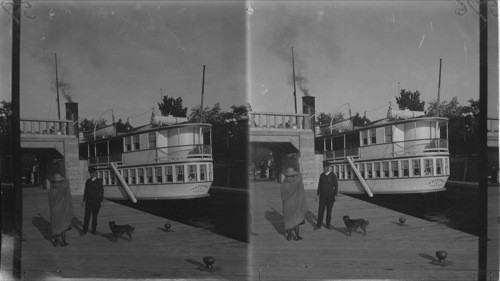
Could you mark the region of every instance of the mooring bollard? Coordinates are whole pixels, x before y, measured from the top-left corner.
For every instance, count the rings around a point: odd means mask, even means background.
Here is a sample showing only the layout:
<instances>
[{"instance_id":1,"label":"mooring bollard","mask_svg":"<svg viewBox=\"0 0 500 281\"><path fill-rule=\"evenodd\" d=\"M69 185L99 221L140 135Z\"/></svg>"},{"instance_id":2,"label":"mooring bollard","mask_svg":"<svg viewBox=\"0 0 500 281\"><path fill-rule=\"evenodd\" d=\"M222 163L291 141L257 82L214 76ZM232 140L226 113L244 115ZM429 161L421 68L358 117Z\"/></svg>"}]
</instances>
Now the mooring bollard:
<instances>
[{"instance_id":1,"label":"mooring bollard","mask_svg":"<svg viewBox=\"0 0 500 281\"><path fill-rule=\"evenodd\" d=\"M438 250L440 251L436 251L436 257L437 257L439 262L442 263L444 263L444 261L447 256L447 252L443 250Z\"/></svg>"},{"instance_id":2,"label":"mooring bollard","mask_svg":"<svg viewBox=\"0 0 500 281\"><path fill-rule=\"evenodd\" d=\"M205 263L206 268L212 268L213 263L214 265L215 259L213 256L207 256L203 258L203 262Z\"/></svg>"},{"instance_id":3,"label":"mooring bollard","mask_svg":"<svg viewBox=\"0 0 500 281\"><path fill-rule=\"evenodd\" d=\"M406 219L407 218L401 217L399 219L400 224L403 225L405 223Z\"/></svg>"},{"instance_id":4,"label":"mooring bollard","mask_svg":"<svg viewBox=\"0 0 500 281\"><path fill-rule=\"evenodd\" d=\"M171 225L172 224L167 223L163 225L165 226L164 227L167 232L170 231Z\"/></svg>"}]
</instances>

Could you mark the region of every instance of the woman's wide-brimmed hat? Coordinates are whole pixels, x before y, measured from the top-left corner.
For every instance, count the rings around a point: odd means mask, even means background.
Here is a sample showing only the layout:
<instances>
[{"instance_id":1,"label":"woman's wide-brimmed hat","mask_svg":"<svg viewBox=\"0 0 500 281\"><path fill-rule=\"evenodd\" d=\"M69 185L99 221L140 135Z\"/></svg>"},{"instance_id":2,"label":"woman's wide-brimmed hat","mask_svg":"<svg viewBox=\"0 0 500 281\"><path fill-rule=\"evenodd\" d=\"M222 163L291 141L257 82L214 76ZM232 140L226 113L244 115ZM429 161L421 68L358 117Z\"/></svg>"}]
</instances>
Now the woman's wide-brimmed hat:
<instances>
[{"instance_id":1,"label":"woman's wide-brimmed hat","mask_svg":"<svg viewBox=\"0 0 500 281\"><path fill-rule=\"evenodd\" d=\"M289 167L289 169L288 167L284 173L285 176L293 176L297 174L297 172L293 167Z\"/></svg>"},{"instance_id":2,"label":"woman's wide-brimmed hat","mask_svg":"<svg viewBox=\"0 0 500 281\"><path fill-rule=\"evenodd\" d=\"M52 181L56 182L60 181L64 181L64 178L60 175L62 174L57 173L52 177Z\"/></svg>"}]
</instances>

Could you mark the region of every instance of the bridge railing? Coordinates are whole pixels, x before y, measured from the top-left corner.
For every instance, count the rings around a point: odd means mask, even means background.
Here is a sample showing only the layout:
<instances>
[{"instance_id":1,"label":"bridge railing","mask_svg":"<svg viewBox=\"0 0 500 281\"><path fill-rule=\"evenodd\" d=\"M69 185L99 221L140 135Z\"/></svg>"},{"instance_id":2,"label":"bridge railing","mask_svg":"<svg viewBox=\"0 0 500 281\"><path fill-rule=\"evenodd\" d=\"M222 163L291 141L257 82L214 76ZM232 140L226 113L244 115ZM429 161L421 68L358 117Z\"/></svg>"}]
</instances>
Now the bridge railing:
<instances>
[{"instance_id":1,"label":"bridge railing","mask_svg":"<svg viewBox=\"0 0 500 281\"><path fill-rule=\"evenodd\" d=\"M20 128L22 134L30 134L53 135L74 135L73 120L44 119L22 118L21 121Z\"/></svg>"},{"instance_id":2,"label":"bridge railing","mask_svg":"<svg viewBox=\"0 0 500 281\"><path fill-rule=\"evenodd\" d=\"M295 129L312 129L312 118L307 114L276 113L268 112L249 112L249 126L252 128L272 128Z\"/></svg>"}]
</instances>

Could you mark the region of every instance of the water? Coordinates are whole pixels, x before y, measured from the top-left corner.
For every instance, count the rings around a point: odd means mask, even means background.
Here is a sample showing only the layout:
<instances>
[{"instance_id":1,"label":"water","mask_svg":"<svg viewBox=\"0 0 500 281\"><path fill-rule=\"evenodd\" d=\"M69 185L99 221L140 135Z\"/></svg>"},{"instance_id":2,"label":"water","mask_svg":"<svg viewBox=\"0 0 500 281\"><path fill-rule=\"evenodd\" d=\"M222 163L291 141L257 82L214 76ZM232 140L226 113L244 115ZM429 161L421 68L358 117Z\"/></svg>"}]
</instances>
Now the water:
<instances>
[{"instance_id":1,"label":"water","mask_svg":"<svg viewBox=\"0 0 500 281\"><path fill-rule=\"evenodd\" d=\"M474 235L479 236L480 230L479 208L480 204L478 194L478 189L471 187L463 187L457 188L448 186L446 191L434 193L420 194L382 195L375 194L371 199L366 195L349 195L355 198L378 205L379 206L422 219L443 224L451 228L456 229Z\"/></svg>"},{"instance_id":2,"label":"water","mask_svg":"<svg viewBox=\"0 0 500 281\"><path fill-rule=\"evenodd\" d=\"M111 200L111 201L164 218L170 220L196 227L205 229L217 234L248 243L249 239L248 234L248 198L247 194L241 191L237 192L225 189L225 190L211 188L210 193L210 197L194 199L162 200L152 200L140 201L133 203L129 201L119 200Z\"/></svg>"}]
</instances>

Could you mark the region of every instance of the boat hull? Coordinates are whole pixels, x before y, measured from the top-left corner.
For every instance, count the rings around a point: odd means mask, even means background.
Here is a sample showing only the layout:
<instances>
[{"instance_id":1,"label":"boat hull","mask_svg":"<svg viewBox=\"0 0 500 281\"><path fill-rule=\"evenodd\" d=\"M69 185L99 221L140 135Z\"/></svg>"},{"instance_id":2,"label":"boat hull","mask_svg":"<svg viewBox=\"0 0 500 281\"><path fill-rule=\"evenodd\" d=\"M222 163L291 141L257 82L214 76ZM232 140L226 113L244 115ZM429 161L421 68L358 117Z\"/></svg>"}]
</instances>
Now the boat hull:
<instances>
[{"instance_id":1,"label":"boat hull","mask_svg":"<svg viewBox=\"0 0 500 281\"><path fill-rule=\"evenodd\" d=\"M445 185L449 176L444 176L410 178L391 178L383 179L385 178L373 179L364 179L368 187L369 187L373 194L396 194L419 193L425 193L445 191ZM367 193L358 179L351 180L339 180L339 193L350 194L365 194Z\"/></svg>"},{"instance_id":2,"label":"boat hull","mask_svg":"<svg viewBox=\"0 0 500 281\"><path fill-rule=\"evenodd\" d=\"M193 182L191 183L180 183L156 184L130 185L129 187L136 199L141 200L179 199L188 199L205 197L209 196L208 192L213 182ZM104 198L108 199L125 200L131 200L123 186L119 185L106 185L104 188Z\"/></svg>"}]
</instances>

